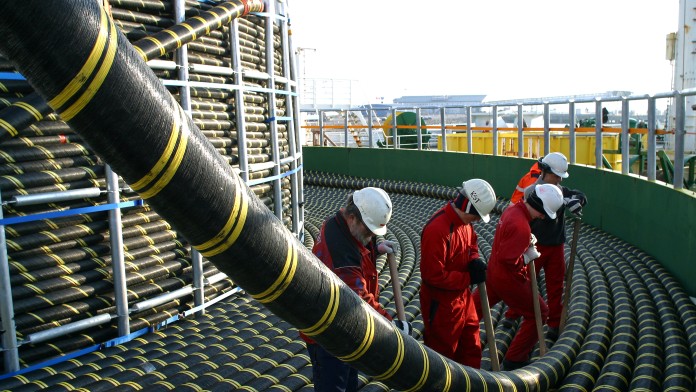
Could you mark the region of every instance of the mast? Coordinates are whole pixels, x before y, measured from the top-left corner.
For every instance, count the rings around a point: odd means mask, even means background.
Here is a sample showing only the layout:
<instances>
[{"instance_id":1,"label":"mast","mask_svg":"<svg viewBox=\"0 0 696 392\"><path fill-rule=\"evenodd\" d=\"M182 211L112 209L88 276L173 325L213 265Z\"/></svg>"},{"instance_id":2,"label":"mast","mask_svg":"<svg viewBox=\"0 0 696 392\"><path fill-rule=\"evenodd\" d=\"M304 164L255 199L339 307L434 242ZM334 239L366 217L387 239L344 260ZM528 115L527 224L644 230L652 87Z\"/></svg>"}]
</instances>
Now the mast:
<instances>
[{"instance_id":1,"label":"mast","mask_svg":"<svg viewBox=\"0 0 696 392\"><path fill-rule=\"evenodd\" d=\"M696 0L679 0L679 12L678 29L676 35L674 66L673 89L679 91L696 88ZM684 124L686 135L684 142L684 150L688 152L696 152L696 96L692 95L685 98L685 119ZM676 116L674 112L676 105L672 103L670 111L670 129L674 129ZM674 149L674 138L671 134L666 140L668 149Z\"/></svg>"}]
</instances>

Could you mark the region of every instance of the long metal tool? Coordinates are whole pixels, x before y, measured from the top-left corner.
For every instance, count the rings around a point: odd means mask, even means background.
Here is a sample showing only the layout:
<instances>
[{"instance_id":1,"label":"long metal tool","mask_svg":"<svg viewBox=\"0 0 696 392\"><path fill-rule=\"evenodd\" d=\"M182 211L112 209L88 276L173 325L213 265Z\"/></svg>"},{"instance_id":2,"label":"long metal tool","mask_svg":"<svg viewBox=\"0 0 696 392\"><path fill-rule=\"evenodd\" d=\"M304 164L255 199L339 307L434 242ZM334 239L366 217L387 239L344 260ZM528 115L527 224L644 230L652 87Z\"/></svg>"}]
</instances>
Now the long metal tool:
<instances>
[{"instance_id":1,"label":"long metal tool","mask_svg":"<svg viewBox=\"0 0 696 392\"><path fill-rule=\"evenodd\" d=\"M481 303L483 314L489 352L492 371L500 371L500 367L494 330L491 318L489 300L488 302L487 290L485 282L477 284L481 298Z\"/></svg>"},{"instance_id":2,"label":"long metal tool","mask_svg":"<svg viewBox=\"0 0 696 392\"><path fill-rule=\"evenodd\" d=\"M528 265L528 269L531 281L532 290L533 296L533 301L536 325L539 339L539 348L540 356L544 356L546 353L546 347L540 308L539 299L538 301L539 295L537 281L535 263L533 259Z\"/></svg>"},{"instance_id":3,"label":"long metal tool","mask_svg":"<svg viewBox=\"0 0 696 392\"><path fill-rule=\"evenodd\" d=\"M393 253L387 254L387 258L389 265L393 288L394 294L394 299L396 307L397 313L397 318L402 321L405 321L405 314L400 285L396 263L395 257Z\"/></svg>"},{"instance_id":4,"label":"long metal tool","mask_svg":"<svg viewBox=\"0 0 696 392\"><path fill-rule=\"evenodd\" d=\"M581 221L581 217L576 217L574 221L573 232L569 262L565 276L565 287L563 300L563 304L559 328L559 335L564 330L566 323L570 296L575 259L577 251L577 245Z\"/></svg>"}]
</instances>

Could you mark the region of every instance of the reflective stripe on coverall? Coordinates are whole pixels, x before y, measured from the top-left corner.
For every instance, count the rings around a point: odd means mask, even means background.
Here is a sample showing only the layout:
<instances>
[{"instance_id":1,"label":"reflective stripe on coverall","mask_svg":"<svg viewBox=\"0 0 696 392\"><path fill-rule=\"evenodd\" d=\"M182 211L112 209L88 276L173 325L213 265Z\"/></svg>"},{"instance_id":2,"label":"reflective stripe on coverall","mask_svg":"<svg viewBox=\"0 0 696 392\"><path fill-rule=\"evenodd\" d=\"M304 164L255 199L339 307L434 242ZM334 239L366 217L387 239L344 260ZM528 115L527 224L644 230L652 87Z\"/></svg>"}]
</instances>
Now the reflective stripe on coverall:
<instances>
[{"instance_id":1,"label":"reflective stripe on coverall","mask_svg":"<svg viewBox=\"0 0 696 392\"><path fill-rule=\"evenodd\" d=\"M523 199L525 189L535 183L541 174L541 170L539 166L538 162L535 162L528 173L520 179L515 190L512 195L510 200L510 204L514 204Z\"/></svg>"}]
</instances>

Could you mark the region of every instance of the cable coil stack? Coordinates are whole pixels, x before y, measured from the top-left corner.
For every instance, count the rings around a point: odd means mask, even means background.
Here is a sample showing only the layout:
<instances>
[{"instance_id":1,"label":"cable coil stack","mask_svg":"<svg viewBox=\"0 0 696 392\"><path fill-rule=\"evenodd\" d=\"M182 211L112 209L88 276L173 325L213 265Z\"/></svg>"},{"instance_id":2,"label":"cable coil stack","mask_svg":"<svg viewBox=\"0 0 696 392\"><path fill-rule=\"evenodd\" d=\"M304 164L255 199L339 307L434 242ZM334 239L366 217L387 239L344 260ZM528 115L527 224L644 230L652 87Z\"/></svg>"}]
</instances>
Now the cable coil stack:
<instances>
[{"instance_id":1,"label":"cable coil stack","mask_svg":"<svg viewBox=\"0 0 696 392\"><path fill-rule=\"evenodd\" d=\"M2 200L11 301L0 306L12 307L16 331L16 342L3 341L3 346L17 347L17 357L3 355L0 369L17 371L16 360L21 368L57 355L67 354L146 328L154 329L236 288L234 282L222 274L211 262L192 251L190 243L123 181L65 121L70 109L58 115L15 68L10 59L0 54L0 193ZM301 193L301 154L292 123L294 91L287 21L281 8L264 14L262 1L201 2L197 1L116 0L103 3L118 30L133 44L171 94L223 159L247 181L253 191L290 231L300 232L302 211L296 199ZM120 215L120 227L113 226L112 212ZM114 255L113 244L122 245L123 253ZM123 257L121 280L115 267ZM114 187L109 186L109 174L117 178ZM56 68L62 64L45 64Z\"/></svg>"},{"instance_id":2,"label":"cable coil stack","mask_svg":"<svg viewBox=\"0 0 696 392\"><path fill-rule=\"evenodd\" d=\"M515 373L539 374L514 384L518 390L547 390L549 386L566 391L604 389L633 391L638 390L693 391L696 362L696 307L680 285L655 260L638 249L590 226L581 225L577 258L581 264L574 269L571 303L566 328L557 340L546 339L547 346L551 348L543 358L539 357L538 347L532 355L533 364ZM306 225L308 233L315 238L324 219L338 210L352 191L367 186L381 187L389 193L394 205L394 211L385 238L399 243L402 251L398 254L400 283L404 289L407 319L412 322L419 340L423 326L417 295L420 283L418 250L413 256L412 250L420 247L420 230L431 214L454 197L456 189L442 186L359 178L308 171L305 175L308 214ZM502 302L490 309L495 326L496 348L500 356L505 354L518 325L507 325L502 321L506 309ZM488 260L498 219L508 202L499 199L490 223L475 222L481 252ZM393 314L395 310L388 281L389 275L382 258L378 266L383 293L379 301ZM482 326L482 369L491 370L484 330ZM373 381L360 390L390 390ZM543 272L539 283L541 293L545 296ZM568 225L567 238L572 238L572 225ZM488 390L507 390L502 384ZM367 383L371 378L361 376L361 381ZM565 247L568 260L570 246ZM538 384L545 379L548 385Z\"/></svg>"}]
</instances>

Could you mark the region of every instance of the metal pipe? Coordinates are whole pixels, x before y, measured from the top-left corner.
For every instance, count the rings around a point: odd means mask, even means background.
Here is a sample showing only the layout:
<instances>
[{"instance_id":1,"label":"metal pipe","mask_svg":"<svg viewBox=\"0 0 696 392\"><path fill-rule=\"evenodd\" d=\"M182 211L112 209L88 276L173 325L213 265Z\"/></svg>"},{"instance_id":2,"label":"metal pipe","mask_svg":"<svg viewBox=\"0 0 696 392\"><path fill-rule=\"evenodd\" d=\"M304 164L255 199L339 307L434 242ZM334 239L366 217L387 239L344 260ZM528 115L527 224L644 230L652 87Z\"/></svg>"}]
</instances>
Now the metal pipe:
<instances>
[{"instance_id":1,"label":"metal pipe","mask_svg":"<svg viewBox=\"0 0 696 392\"><path fill-rule=\"evenodd\" d=\"M497 122L498 114L498 108L495 104L492 108L493 117L492 120L492 155L497 157L498 153L498 126Z\"/></svg>"},{"instance_id":2,"label":"metal pipe","mask_svg":"<svg viewBox=\"0 0 696 392\"><path fill-rule=\"evenodd\" d=\"M204 284L210 286L215 284L227 278L227 274L220 272L216 274L204 279Z\"/></svg>"},{"instance_id":3,"label":"metal pipe","mask_svg":"<svg viewBox=\"0 0 696 392\"><path fill-rule=\"evenodd\" d=\"M472 145L473 139L471 125L471 119L472 109L471 107L467 107L467 122L466 120L467 128L467 151L470 155L472 152Z\"/></svg>"},{"instance_id":4,"label":"metal pipe","mask_svg":"<svg viewBox=\"0 0 696 392\"><path fill-rule=\"evenodd\" d=\"M416 120L417 144L418 142L417 150L422 150L422 139L421 118L421 111L420 107L415 109L416 113Z\"/></svg>"},{"instance_id":5,"label":"metal pipe","mask_svg":"<svg viewBox=\"0 0 696 392\"><path fill-rule=\"evenodd\" d=\"M292 231L297 237L301 231L299 213L298 180L299 177L297 172L299 167L298 162L300 152L298 152L297 143L297 137L296 133L299 128L295 126L298 117L289 119L286 126L288 134L287 136L290 152L290 169L294 172L290 176L291 190ZM292 63L291 59L292 51L289 46L287 40L282 39L281 54L282 68L285 74L283 78L285 82L285 90L288 94L286 97L286 113L294 113L294 103L292 99L292 87L290 83L292 76ZM283 2L278 4L283 8L277 11L287 16L280 19L281 37L289 37L289 31L287 15L287 10L283 7L286 3ZM371 142L371 132L369 139Z\"/></svg>"},{"instance_id":6,"label":"metal pipe","mask_svg":"<svg viewBox=\"0 0 696 392\"><path fill-rule=\"evenodd\" d=\"M684 154L686 130L685 129L685 118L686 114L685 107L685 96L677 91L674 96L675 102L675 111L676 115L675 134L674 157L674 170L673 185L675 189L682 189L684 186Z\"/></svg>"},{"instance_id":7,"label":"metal pipe","mask_svg":"<svg viewBox=\"0 0 696 392\"><path fill-rule=\"evenodd\" d=\"M258 70L244 69L242 72L244 77L253 79L266 80L270 79L270 75L268 73L259 71Z\"/></svg>"},{"instance_id":8,"label":"metal pipe","mask_svg":"<svg viewBox=\"0 0 696 392\"><path fill-rule=\"evenodd\" d=\"M245 105L243 97L243 90L239 88L234 91L235 97L235 117L237 125L237 145L238 149L239 165L241 172L241 176L244 182L249 181L249 169L247 151ZM231 56L231 63L233 71L233 83L241 87L243 83L241 55L241 46L239 42L239 22L235 18L230 24L230 38L231 46L230 50Z\"/></svg>"},{"instance_id":9,"label":"metal pipe","mask_svg":"<svg viewBox=\"0 0 696 392\"><path fill-rule=\"evenodd\" d=\"M27 195L14 195L9 202L18 206L23 206L49 203L73 200L84 198L91 198L99 196L101 194L101 190L97 187L90 188L87 188L53 192L49 192Z\"/></svg>"},{"instance_id":10,"label":"metal pipe","mask_svg":"<svg viewBox=\"0 0 696 392\"><path fill-rule=\"evenodd\" d=\"M324 121L323 114L324 116L323 111L318 111L319 116L318 120L319 126L319 136L320 146L324 146L324 132L323 125Z\"/></svg>"},{"instance_id":11,"label":"metal pipe","mask_svg":"<svg viewBox=\"0 0 696 392\"><path fill-rule=\"evenodd\" d=\"M207 65L193 64L189 66L188 61L187 45L182 45L176 52L176 58L179 68L178 76L179 80L189 81L189 70L206 73L222 75L231 75L233 72L231 68L215 67ZM194 296L194 305L198 306L203 304L204 300L202 279L203 281L203 266L202 257L198 251L192 248L191 252L191 256L193 279L192 283ZM191 107L190 86L187 84L180 88L181 98L181 106L190 117L191 114ZM186 7L185 0L176 0L174 4L175 10L175 18L177 23L182 23L185 19L185 15ZM236 103L243 102L243 100L237 100ZM237 22L236 17L231 23ZM243 131L237 134L243 134Z\"/></svg>"},{"instance_id":12,"label":"metal pipe","mask_svg":"<svg viewBox=\"0 0 696 392\"><path fill-rule=\"evenodd\" d=\"M446 115L445 111L446 109L447 108L444 107L440 108L441 128L441 138L442 150L443 152L447 152L447 145L446 132L447 134L446 125Z\"/></svg>"},{"instance_id":13,"label":"metal pipe","mask_svg":"<svg viewBox=\"0 0 696 392\"><path fill-rule=\"evenodd\" d=\"M19 364L18 345L16 339L16 327L14 315L14 309L11 285L8 255L7 250L5 226L0 224L0 319L3 333L1 333L3 358L5 373L13 372L19 370ZM0 219L4 219L4 213L0 205ZM2 198L0 193L0 203Z\"/></svg>"},{"instance_id":14,"label":"metal pipe","mask_svg":"<svg viewBox=\"0 0 696 392\"><path fill-rule=\"evenodd\" d=\"M293 82L295 93L291 98L294 104L293 108L294 120L297 138L297 143L296 147L298 151L295 160L298 166L302 167L303 162L302 149L304 137L304 132L299 125L300 113L300 109L299 95L302 93L299 81L300 81L298 63L297 59L295 59L295 51L290 49L295 47L292 42L291 25L290 20L288 16L287 23L287 34L284 35L287 39L289 51L291 69L290 76L293 81L298 81L297 83ZM304 201L303 178L303 171L298 169L297 178L297 202L298 228L297 237L304 243ZM287 11L285 14L288 15Z\"/></svg>"},{"instance_id":15,"label":"metal pipe","mask_svg":"<svg viewBox=\"0 0 696 392\"><path fill-rule=\"evenodd\" d=\"M518 149L518 157L520 158L524 157L524 144L523 135L524 131L523 130L524 126L523 113L523 104L518 104L517 113L518 111L518 141L517 145Z\"/></svg>"},{"instance_id":16,"label":"metal pipe","mask_svg":"<svg viewBox=\"0 0 696 392\"><path fill-rule=\"evenodd\" d=\"M347 110L345 110L344 113L344 147L348 147L349 128L349 124L348 117L350 112ZM357 146L357 141L356 144Z\"/></svg>"},{"instance_id":17,"label":"metal pipe","mask_svg":"<svg viewBox=\"0 0 696 392\"><path fill-rule=\"evenodd\" d=\"M603 164L602 159L602 144L603 146L602 137L602 100L597 99L595 103L595 150L596 168L601 169Z\"/></svg>"},{"instance_id":18,"label":"metal pipe","mask_svg":"<svg viewBox=\"0 0 696 392\"><path fill-rule=\"evenodd\" d=\"M235 73L231 68L227 67L214 66L201 64L192 64L187 68L193 72L225 76L231 76ZM182 46L183 49L187 46Z\"/></svg>"},{"instance_id":19,"label":"metal pipe","mask_svg":"<svg viewBox=\"0 0 696 392\"><path fill-rule=\"evenodd\" d=\"M121 212L120 208L109 209L109 223L113 281L117 323L119 336L127 336L130 332L127 290L127 285L123 247L123 242ZM108 202L114 204L118 203L120 198L119 194L118 177L113 171L109 165L105 165L105 169L107 182L107 194Z\"/></svg>"},{"instance_id":20,"label":"metal pipe","mask_svg":"<svg viewBox=\"0 0 696 392\"><path fill-rule=\"evenodd\" d=\"M648 120L647 124L648 128L648 136L647 171L647 179L650 181L656 181L656 101L655 97L650 97L648 100Z\"/></svg>"},{"instance_id":21,"label":"metal pipe","mask_svg":"<svg viewBox=\"0 0 696 392\"><path fill-rule=\"evenodd\" d=\"M274 46L275 5L275 1L268 0L264 1L265 35L265 40L266 70L269 76L267 87L271 92L268 93L268 115L270 120L269 125L271 136L271 146L274 165L273 172L275 179L273 182L273 198L275 215L282 221L283 215L282 201L281 182L279 177L281 173L278 130L277 122L276 118L277 114L276 107L274 70Z\"/></svg>"},{"instance_id":22,"label":"metal pipe","mask_svg":"<svg viewBox=\"0 0 696 392\"><path fill-rule=\"evenodd\" d=\"M96 326L105 324L110 322L112 317L110 314L102 314L92 317L46 330L30 334L26 338L23 343L36 344L50 340L62 336L87 329Z\"/></svg>"},{"instance_id":23,"label":"metal pipe","mask_svg":"<svg viewBox=\"0 0 696 392\"><path fill-rule=\"evenodd\" d=\"M202 256L196 249L192 249L191 252L193 278L192 282L194 302L194 306L201 306L205 302L204 289L204 274ZM201 310L201 314L203 314L205 310Z\"/></svg>"},{"instance_id":24,"label":"metal pipe","mask_svg":"<svg viewBox=\"0 0 696 392\"><path fill-rule=\"evenodd\" d=\"M372 148L374 144L373 137L373 110L370 108L368 111L368 138L369 148Z\"/></svg>"},{"instance_id":25,"label":"metal pipe","mask_svg":"<svg viewBox=\"0 0 696 392\"><path fill-rule=\"evenodd\" d=\"M392 115L392 135L393 145L395 149L398 148L398 140L397 136L398 130L396 125L397 121L396 109L391 109Z\"/></svg>"},{"instance_id":26,"label":"metal pipe","mask_svg":"<svg viewBox=\"0 0 696 392\"><path fill-rule=\"evenodd\" d=\"M545 102L543 106L544 128L544 156L548 155L551 151L550 150L550 116L549 103Z\"/></svg>"},{"instance_id":27,"label":"metal pipe","mask_svg":"<svg viewBox=\"0 0 696 392\"><path fill-rule=\"evenodd\" d=\"M151 69L158 70L174 70L178 67L177 66L176 62L172 61L166 60L153 59L146 62L146 63Z\"/></svg>"},{"instance_id":28,"label":"metal pipe","mask_svg":"<svg viewBox=\"0 0 696 392\"><path fill-rule=\"evenodd\" d=\"M189 71L187 49L187 45L181 45L175 52L175 56L176 62L179 68L177 74L179 80L188 82L189 78ZM189 116L191 115L190 92L190 85L185 84L178 89L181 95L181 105L184 110ZM174 4L176 24L185 21L185 0L176 0Z\"/></svg>"},{"instance_id":29,"label":"metal pipe","mask_svg":"<svg viewBox=\"0 0 696 392\"><path fill-rule=\"evenodd\" d=\"M569 159L571 164L576 164L576 123L575 102L570 100L569 105Z\"/></svg>"},{"instance_id":30,"label":"metal pipe","mask_svg":"<svg viewBox=\"0 0 696 392\"><path fill-rule=\"evenodd\" d=\"M621 143L620 147L622 160L621 169L622 174L628 174L630 169L629 164L629 130L629 104L628 100L624 99L622 101L621 128Z\"/></svg>"},{"instance_id":31,"label":"metal pipe","mask_svg":"<svg viewBox=\"0 0 696 392\"><path fill-rule=\"evenodd\" d=\"M191 294L194 288L190 285L184 287L144 301L134 304L131 308L131 313L137 313L163 304Z\"/></svg>"}]
</instances>

